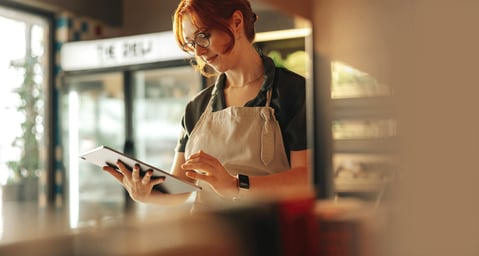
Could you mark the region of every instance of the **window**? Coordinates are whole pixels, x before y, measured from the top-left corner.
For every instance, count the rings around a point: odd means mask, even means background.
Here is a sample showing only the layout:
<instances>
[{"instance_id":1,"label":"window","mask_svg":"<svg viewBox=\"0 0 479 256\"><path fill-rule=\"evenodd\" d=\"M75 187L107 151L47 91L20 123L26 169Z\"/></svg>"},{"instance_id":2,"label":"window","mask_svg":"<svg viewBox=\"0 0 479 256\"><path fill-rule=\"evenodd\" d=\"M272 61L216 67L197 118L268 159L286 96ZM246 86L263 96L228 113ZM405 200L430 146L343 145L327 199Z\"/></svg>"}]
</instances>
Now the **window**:
<instances>
[{"instance_id":1,"label":"window","mask_svg":"<svg viewBox=\"0 0 479 256\"><path fill-rule=\"evenodd\" d=\"M0 33L3 37L0 41L0 114L3 120L0 135L0 184L3 200L16 200L26 201L38 199L38 182L40 174L46 171L47 145L45 136L47 127L46 122L47 100L50 76L49 44L50 26L47 18L18 10L0 6Z\"/></svg>"}]
</instances>

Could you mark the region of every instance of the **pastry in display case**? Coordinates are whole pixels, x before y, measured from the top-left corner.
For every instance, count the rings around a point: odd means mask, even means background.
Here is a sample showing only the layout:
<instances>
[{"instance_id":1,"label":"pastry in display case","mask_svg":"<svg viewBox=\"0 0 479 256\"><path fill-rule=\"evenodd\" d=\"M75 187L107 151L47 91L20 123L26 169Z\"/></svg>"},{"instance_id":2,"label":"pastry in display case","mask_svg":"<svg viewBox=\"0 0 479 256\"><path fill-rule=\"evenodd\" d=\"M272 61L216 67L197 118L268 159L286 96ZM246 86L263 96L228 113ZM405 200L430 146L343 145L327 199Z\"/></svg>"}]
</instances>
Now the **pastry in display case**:
<instances>
[{"instance_id":1,"label":"pastry in display case","mask_svg":"<svg viewBox=\"0 0 479 256\"><path fill-rule=\"evenodd\" d=\"M366 154L352 154L342 153L334 156L333 166L334 166L334 177L336 193L338 197L353 197L376 201L378 204L382 200L384 195L395 180L397 173L396 167L398 163L397 157L390 155Z\"/></svg>"}]
</instances>

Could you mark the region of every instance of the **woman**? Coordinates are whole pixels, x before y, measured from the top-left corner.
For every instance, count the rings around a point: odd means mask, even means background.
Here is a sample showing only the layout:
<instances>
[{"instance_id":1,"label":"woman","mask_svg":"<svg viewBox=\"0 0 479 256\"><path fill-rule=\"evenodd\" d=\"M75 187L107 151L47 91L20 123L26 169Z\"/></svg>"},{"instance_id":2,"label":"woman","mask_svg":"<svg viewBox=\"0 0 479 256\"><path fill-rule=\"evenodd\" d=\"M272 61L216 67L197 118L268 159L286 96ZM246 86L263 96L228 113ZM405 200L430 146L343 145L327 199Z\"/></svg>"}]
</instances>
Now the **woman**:
<instances>
[{"instance_id":1,"label":"woman","mask_svg":"<svg viewBox=\"0 0 479 256\"><path fill-rule=\"evenodd\" d=\"M287 189L311 188L306 137L305 92L305 78L283 68L276 68L270 58L259 54L252 44L255 35L254 24L258 18L247 0L181 0L174 16L173 27L178 44L185 51L195 55L195 65L205 76L212 70L218 76L214 85L202 90L188 103L182 120L183 130L180 136L171 172L175 175L198 183L204 189L196 194L195 209L221 205L239 198L244 199ZM162 179L151 179L151 171L140 177L137 167L130 171L121 163L117 163L122 173L117 172L109 166L103 169L113 175L127 190L133 199L140 202L164 204L184 202L190 195L186 194L169 195L152 190L153 186L162 182Z\"/></svg>"}]
</instances>

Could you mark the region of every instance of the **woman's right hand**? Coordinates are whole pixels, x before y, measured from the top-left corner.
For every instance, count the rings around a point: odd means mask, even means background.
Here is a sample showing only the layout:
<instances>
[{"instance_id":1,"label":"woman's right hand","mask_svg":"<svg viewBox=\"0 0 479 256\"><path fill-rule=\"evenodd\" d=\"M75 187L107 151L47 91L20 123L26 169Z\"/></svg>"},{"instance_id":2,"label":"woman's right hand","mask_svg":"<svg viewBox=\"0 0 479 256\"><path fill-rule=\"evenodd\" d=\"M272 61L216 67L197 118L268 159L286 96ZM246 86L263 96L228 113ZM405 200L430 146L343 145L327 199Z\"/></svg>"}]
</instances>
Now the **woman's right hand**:
<instances>
[{"instance_id":1,"label":"woman's right hand","mask_svg":"<svg viewBox=\"0 0 479 256\"><path fill-rule=\"evenodd\" d=\"M148 170L143 177L140 177L140 168L137 163L132 170L127 167L120 161L115 164L117 164L118 169L109 166L105 166L101 169L111 174L128 192L131 198L136 201L145 202L152 195L154 186L161 183L165 180L165 177L158 178L152 179L153 170Z\"/></svg>"}]
</instances>

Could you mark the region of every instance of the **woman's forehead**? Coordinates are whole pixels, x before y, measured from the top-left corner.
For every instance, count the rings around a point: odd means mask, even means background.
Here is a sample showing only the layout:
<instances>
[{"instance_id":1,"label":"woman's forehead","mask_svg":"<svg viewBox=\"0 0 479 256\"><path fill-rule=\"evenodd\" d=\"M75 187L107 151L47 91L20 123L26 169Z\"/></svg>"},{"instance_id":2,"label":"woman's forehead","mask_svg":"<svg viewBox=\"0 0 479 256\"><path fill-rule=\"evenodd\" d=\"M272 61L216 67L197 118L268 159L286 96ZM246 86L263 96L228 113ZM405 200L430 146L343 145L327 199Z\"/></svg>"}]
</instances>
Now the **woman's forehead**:
<instances>
[{"instance_id":1,"label":"woman's forehead","mask_svg":"<svg viewBox=\"0 0 479 256\"><path fill-rule=\"evenodd\" d=\"M182 17L181 23L183 35L184 38L187 38L193 36L198 30L198 28L193 22L191 15L187 14Z\"/></svg>"},{"instance_id":2,"label":"woman's forehead","mask_svg":"<svg viewBox=\"0 0 479 256\"><path fill-rule=\"evenodd\" d=\"M181 22L182 24L183 37L186 38L192 37L201 30L201 27L198 23L198 19L195 19L190 13L183 15Z\"/></svg>"}]
</instances>

